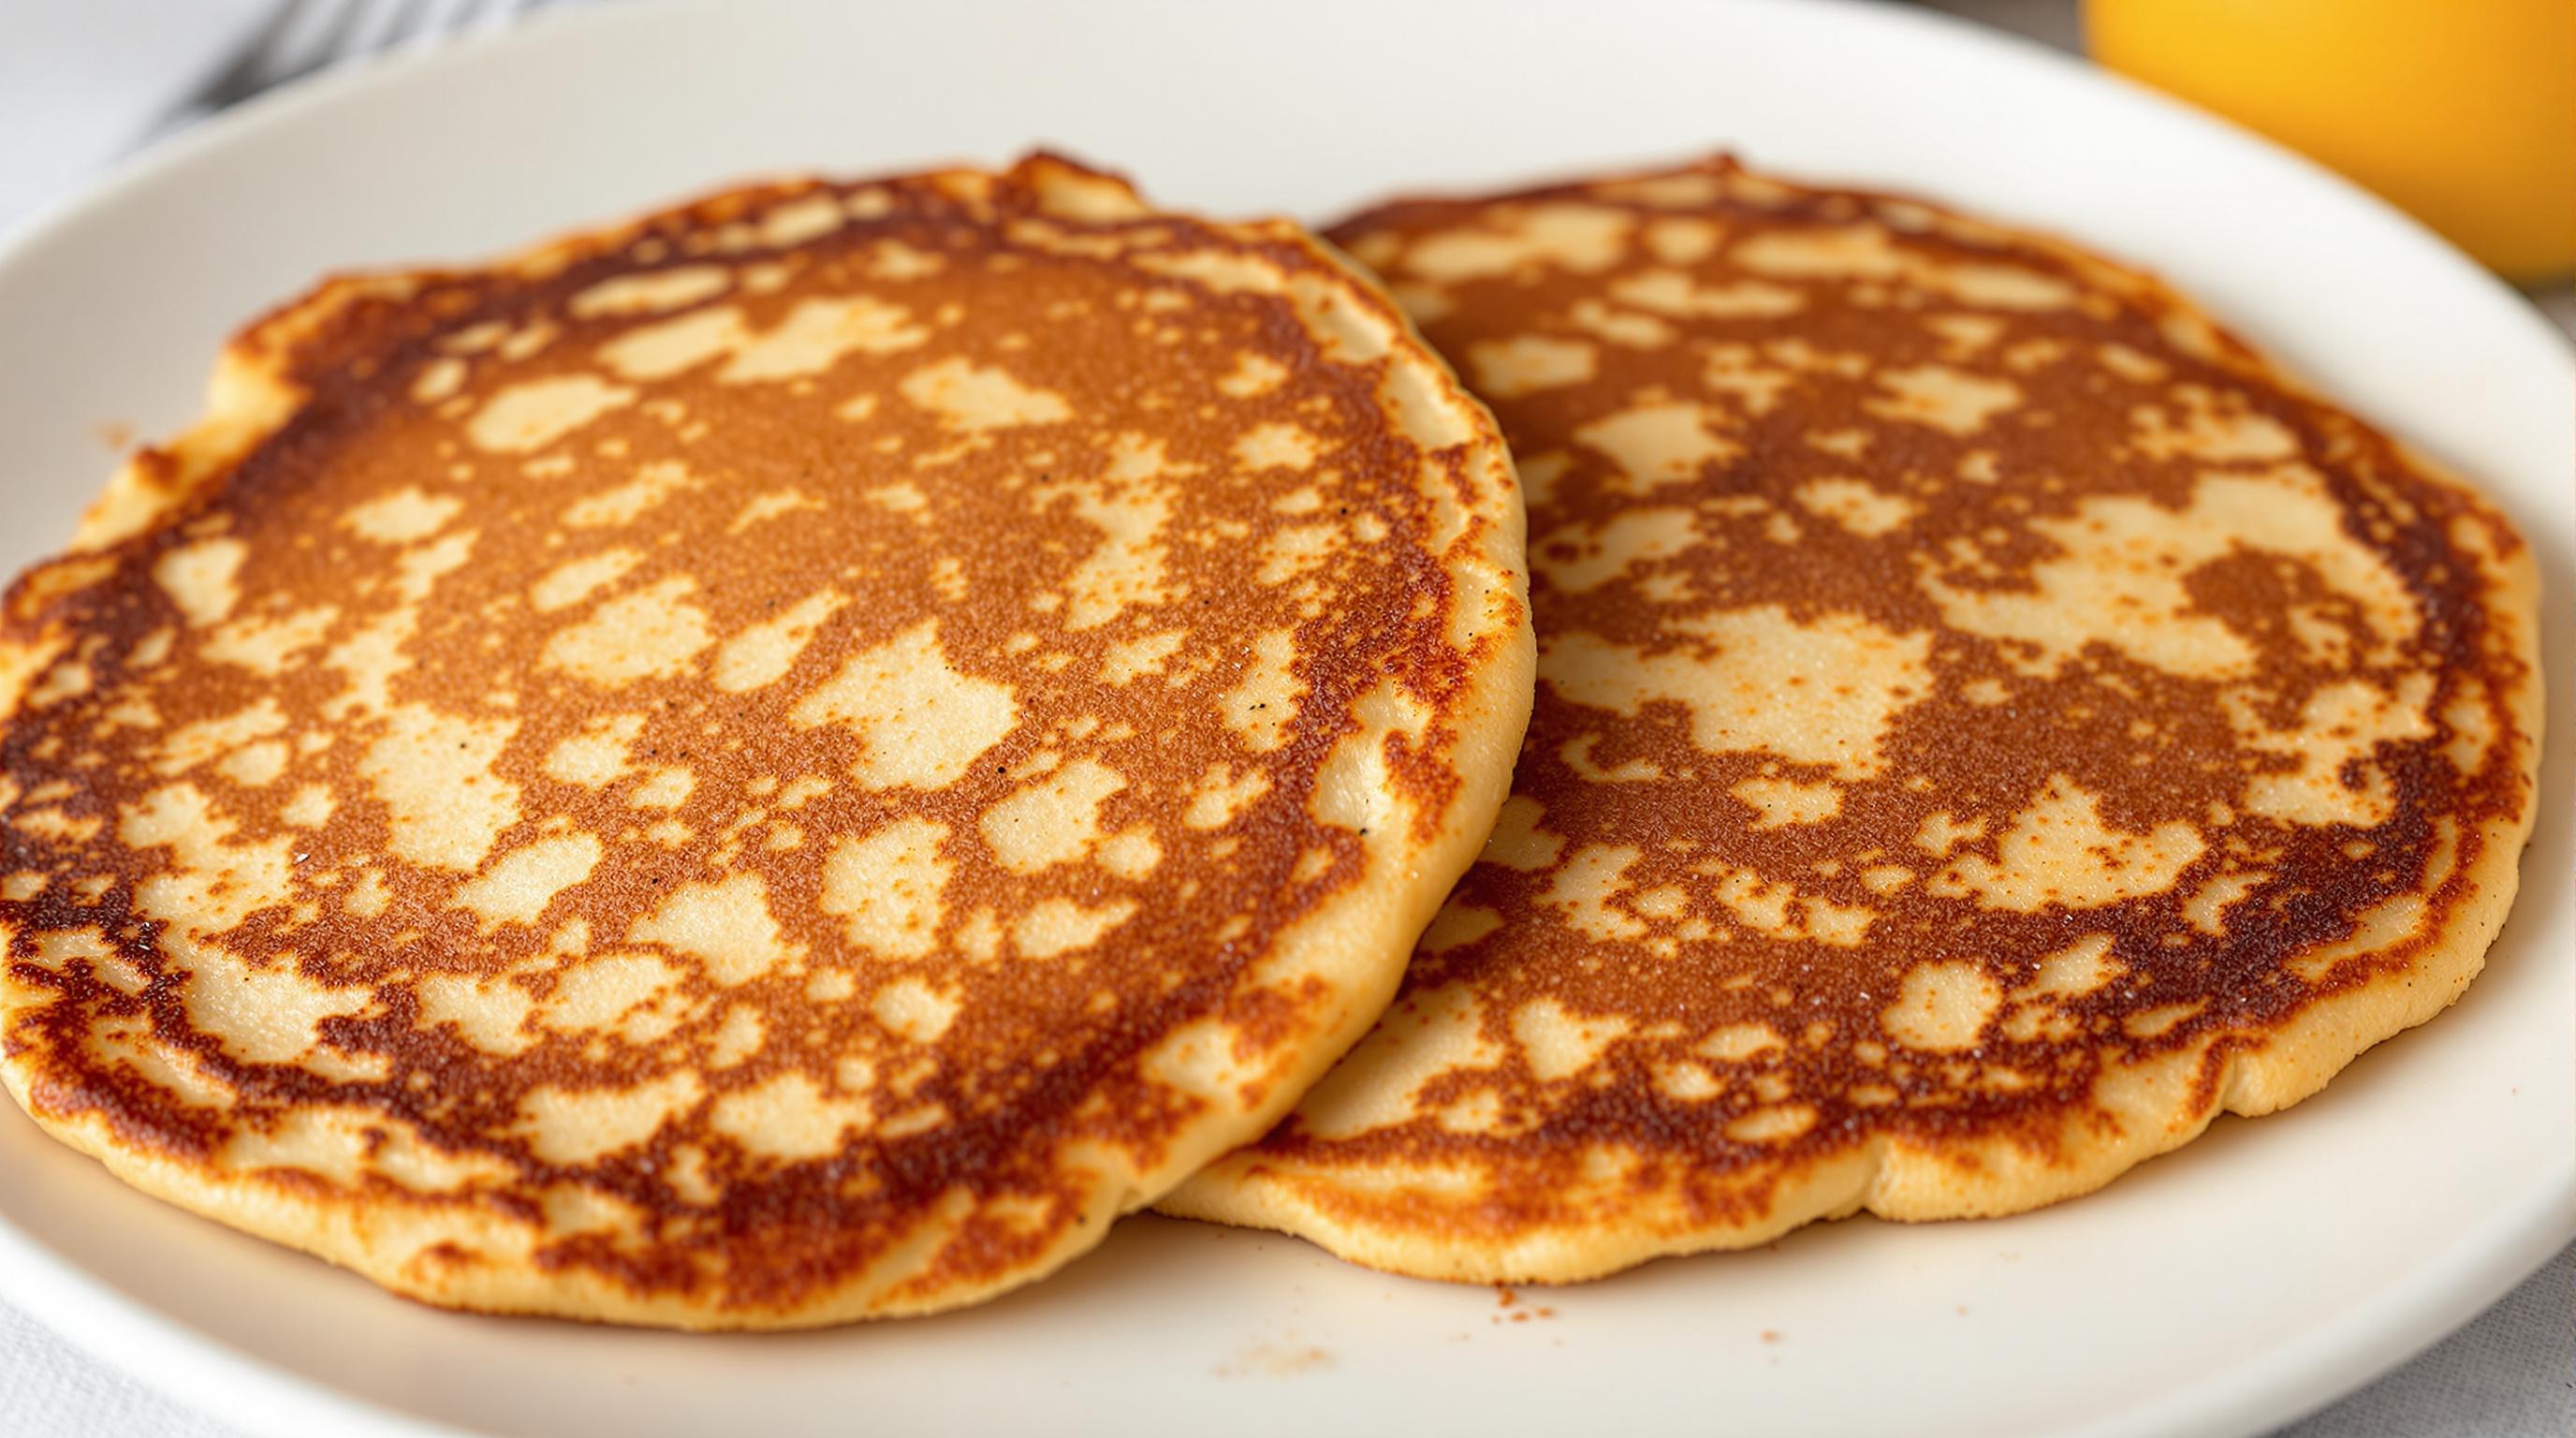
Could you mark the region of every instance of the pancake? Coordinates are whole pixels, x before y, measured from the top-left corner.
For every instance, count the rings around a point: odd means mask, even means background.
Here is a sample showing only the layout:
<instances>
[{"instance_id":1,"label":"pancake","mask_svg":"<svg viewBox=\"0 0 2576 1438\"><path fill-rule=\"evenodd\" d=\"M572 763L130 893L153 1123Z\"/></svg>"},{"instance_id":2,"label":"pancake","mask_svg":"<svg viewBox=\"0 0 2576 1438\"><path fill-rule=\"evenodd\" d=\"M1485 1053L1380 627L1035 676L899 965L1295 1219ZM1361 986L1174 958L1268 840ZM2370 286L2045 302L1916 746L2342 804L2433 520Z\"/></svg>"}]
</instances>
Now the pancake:
<instances>
[{"instance_id":1,"label":"pancake","mask_svg":"<svg viewBox=\"0 0 2576 1438\"><path fill-rule=\"evenodd\" d=\"M145 1190L437 1304L695 1328L805 1325L967 1304L1051 1271L1211 1157L1263 1131L1375 1019L1424 924L1490 830L1526 718L1531 676L1518 496L1498 430L1375 287L1289 223L1220 224L1149 211L1123 183L1043 156L1009 170L750 188L478 269L336 281L250 327L225 352L204 424L121 474L69 553L18 580L0 626L6 1083L40 1125Z\"/></svg>"},{"instance_id":2,"label":"pancake","mask_svg":"<svg viewBox=\"0 0 2576 1438\"><path fill-rule=\"evenodd\" d=\"M2507 521L2464 486L2288 380L2156 282L2056 243L1895 198L1781 184L1722 163L1489 199L1392 204L1330 233L1380 274L1503 421L1528 492L1540 690L1512 796L1485 852L1428 931L1390 1016L1271 1136L1185 1185L1166 1211L1295 1232L1355 1261L1414 1275L1486 1281L1577 1281L1660 1255L1757 1244L1809 1220L1864 1211L1907 1220L2007 1214L2083 1193L2199 1134L2219 1111L2262 1115L2313 1094L2363 1049L2442 1010L2470 982L2506 912L2533 812L2539 705L2533 560Z\"/></svg>"}]
</instances>

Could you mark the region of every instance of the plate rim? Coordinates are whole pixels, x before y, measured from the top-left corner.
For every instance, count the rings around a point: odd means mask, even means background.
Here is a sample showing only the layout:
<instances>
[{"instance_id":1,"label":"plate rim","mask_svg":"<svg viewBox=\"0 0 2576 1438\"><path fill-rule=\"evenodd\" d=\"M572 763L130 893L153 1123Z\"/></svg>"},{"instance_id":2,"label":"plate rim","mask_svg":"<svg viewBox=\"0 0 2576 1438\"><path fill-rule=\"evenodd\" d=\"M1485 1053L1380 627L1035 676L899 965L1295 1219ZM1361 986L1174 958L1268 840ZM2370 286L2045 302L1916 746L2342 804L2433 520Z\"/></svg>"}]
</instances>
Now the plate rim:
<instances>
[{"instance_id":1,"label":"plate rim","mask_svg":"<svg viewBox=\"0 0 2576 1438\"><path fill-rule=\"evenodd\" d=\"M2443 1340L2576 1242L2576 1148L2547 1183L2536 1185L2497 1217L2427 1255L2331 1321L2147 1402L2057 1431L2061 1438L2133 1438L2177 1432L2250 1433L2296 1420L2332 1404ZM474 1438L473 1432L308 1378L168 1314L58 1253L0 1207L0 1269L11 1305L82 1352L185 1408L250 1432L364 1438ZM472 68L493 51L616 26L716 21L725 0L624 0L535 11L502 28L346 61L230 108L126 156L0 235L0 288L23 260L78 227L91 214L212 153L246 145L377 85ZM2374 212L2384 228L2407 235L2408 265L2442 265L2503 303L2576 389L2576 338L2561 331L2527 299L2416 219L2347 178L2252 131L2038 40L1943 11L1853 0L1724 0L1711 8L1785 16L1819 31L1856 25L1911 31L1924 43L1976 48L2086 84L2157 112L2156 122L2228 141ZM2562 489L2553 507L2522 509L2543 574L2543 653L2576 584L2576 558L2556 545L2576 515L2576 489ZM2562 663L2542 678L2550 703L2541 738L2540 804L2568 789L2571 684ZM2533 871L2528 848L2512 919L2534 912L2536 892L2550 892L2561 910L2576 900L2548 883L2560 875ZM678 197L637 196L636 214ZM2149 255L2122 256L2154 268Z\"/></svg>"}]
</instances>

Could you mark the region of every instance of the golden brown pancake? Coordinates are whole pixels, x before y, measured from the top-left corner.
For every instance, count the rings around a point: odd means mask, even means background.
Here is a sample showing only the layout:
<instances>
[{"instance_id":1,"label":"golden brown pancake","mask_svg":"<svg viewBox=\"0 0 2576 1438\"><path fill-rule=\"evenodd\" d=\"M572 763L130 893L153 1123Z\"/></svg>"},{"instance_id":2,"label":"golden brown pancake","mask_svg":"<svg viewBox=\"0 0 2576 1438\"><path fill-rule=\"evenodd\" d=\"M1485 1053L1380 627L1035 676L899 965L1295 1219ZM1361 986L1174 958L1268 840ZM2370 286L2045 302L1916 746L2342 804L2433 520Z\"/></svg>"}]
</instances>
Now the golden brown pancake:
<instances>
[{"instance_id":1,"label":"golden brown pancake","mask_svg":"<svg viewBox=\"0 0 2576 1438\"><path fill-rule=\"evenodd\" d=\"M1498 431L1377 290L1291 224L1224 225L1149 211L1123 183L1041 156L1014 169L743 190L483 269L338 281L251 327L228 350L205 425L121 475L72 552L19 580L0 623L6 1082L40 1124L144 1189L439 1304L709 1328L802 1325L966 1304L1050 1271L1203 1162L1269 1125L1384 1007L1418 931L1489 830L1526 717L1531 674L1518 498Z\"/></svg>"},{"instance_id":2,"label":"golden brown pancake","mask_svg":"<svg viewBox=\"0 0 2576 1438\"><path fill-rule=\"evenodd\" d=\"M2473 977L2508 905L2533 808L2539 700L2532 559L2507 522L2472 492L2288 381L2157 283L2061 245L1890 197L1795 187L1715 164L1484 200L1396 203L1335 231L1396 293L1502 419L1528 492L1541 686L1511 798L1488 848L1427 933L1390 1016L1271 1136L1185 1185L1167 1211L1295 1232L1357 1261L1417 1275L1485 1280L1580 1280L1663 1254L1754 1244L1808 1220L1865 1210L1906 1220L2010 1213L2087 1191L2198 1134L2218 1111L2264 1114L2310 1095L2364 1048L2443 1009Z\"/></svg>"}]
</instances>

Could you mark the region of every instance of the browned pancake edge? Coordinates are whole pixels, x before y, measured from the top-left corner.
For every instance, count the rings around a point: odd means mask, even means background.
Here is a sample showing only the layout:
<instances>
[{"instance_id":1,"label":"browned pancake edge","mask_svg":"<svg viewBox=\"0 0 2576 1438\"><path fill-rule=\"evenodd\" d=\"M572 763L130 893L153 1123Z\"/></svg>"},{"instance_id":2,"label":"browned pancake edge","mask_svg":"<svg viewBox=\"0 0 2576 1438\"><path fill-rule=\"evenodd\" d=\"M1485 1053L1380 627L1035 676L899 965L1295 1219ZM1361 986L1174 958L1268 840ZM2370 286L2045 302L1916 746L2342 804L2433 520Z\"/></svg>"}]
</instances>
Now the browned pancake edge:
<instances>
[{"instance_id":1,"label":"browned pancake edge","mask_svg":"<svg viewBox=\"0 0 2576 1438\"><path fill-rule=\"evenodd\" d=\"M1164 1210L1294 1232L1359 1262L1426 1277L1576 1281L1662 1255L1757 1244L1811 1220L1863 1211L1909 1220L2009 1214L2086 1192L2198 1135L2218 1113L2267 1114L2314 1093L2364 1049L2441 1011L2470 983L2505 916L2533 814L2541 697L2533 557L2508 520L2471 488L2280 373L2157 281L2066 244L1900 197L1793 185L1719 161L1488 198L1399 201L1329 231L1379 274L1501 419L1526 485L1541 682L1512 798L1490 846L1433 925L1382 1026L1269 1137L1190 1182Z\"/></svg>"},{"instance_id":2,"label":"browned pancake edge","mask_svg":"<svg viewBox=\"0 0 2576 1438\"><path fill-rule=\"evenodd\" d=\"M1372 285L1292 224L1219 224L1150 210L1122 182L1043 155L1011 168L745 188L481 268L338 279L250 326L222 354L204 423L121 472L67 553L18 579L0 615L0 1076L39 1124L142 1189L440 1305L691 1327L781 1327L953 1308L1048 1273L1212 1156L1261 1132L1362 1032L1391 995L1414 937L1491 826L1527 714L1530 657L1518 494L1494 424Z\"/></svg>"}]
</instances>

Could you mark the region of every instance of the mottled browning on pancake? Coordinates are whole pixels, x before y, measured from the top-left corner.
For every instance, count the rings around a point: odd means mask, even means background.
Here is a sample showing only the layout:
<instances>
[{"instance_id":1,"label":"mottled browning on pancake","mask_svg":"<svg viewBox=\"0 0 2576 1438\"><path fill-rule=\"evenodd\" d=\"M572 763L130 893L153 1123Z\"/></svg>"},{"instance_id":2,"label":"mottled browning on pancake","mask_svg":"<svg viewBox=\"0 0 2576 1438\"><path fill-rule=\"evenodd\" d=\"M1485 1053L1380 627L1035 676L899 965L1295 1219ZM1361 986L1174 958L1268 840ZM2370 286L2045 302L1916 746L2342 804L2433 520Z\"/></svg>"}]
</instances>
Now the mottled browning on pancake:
<instances>
[{"instance_id":1,"label":"mottled browning on pancake","mask_svg":"<svg viewBox=\"0 0 2576 1438\"><path fill-rule=\"evenodd\" d=\"M1801 189L1714 164L1484 201L1396 203L1333 232L1376 270L1502 419L1527 489L1541 684L1514 791L1489 847L1432 926L1382 1027L1269 1138L1183 1187L1167 1210L1298 1231L1360 1261L1447 1278L1572 1280L1666 1253L1756 1242L1806 1219L1861 1208L1908 1219L2014 1211L2086 1190L2197 1133L2219 1109L2263 1113L2311 1093L2362 1048L2441 1009L2475 973L2507 903L2533 807L2538 695L2531 559L2502 516L2365 425L2294 388L2156 284L2068 249L1889 197Z\"/></svg>"},{"instance_id":2,"label":"mottled browning on pancake","mask_svg":"<svg viewBox=\"0 0 2576 1438\"><path fill-rule=\"evenodd\" d=\"M1044 157L1011 170L743 190L488 269L338 282L252 328L226 355L208 425L122 474L71 554L19 580L0 628L6 1079L32 1115L145 1187L441 1303L700 1326L765 1326L949 1307L1035 1276L1093 1243L1109 1220L1272 1121L1384 1005L1415 934L1489 828L1526 715L1530 660L1516 492L1494 427L1380 295L1289 224L1216 225L1147 211L1123 184Z\"/></svg>"}]
</instances>

